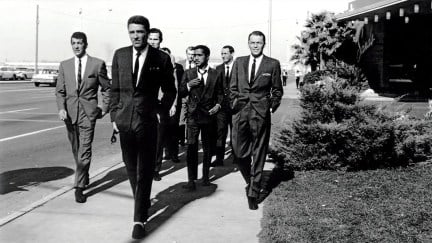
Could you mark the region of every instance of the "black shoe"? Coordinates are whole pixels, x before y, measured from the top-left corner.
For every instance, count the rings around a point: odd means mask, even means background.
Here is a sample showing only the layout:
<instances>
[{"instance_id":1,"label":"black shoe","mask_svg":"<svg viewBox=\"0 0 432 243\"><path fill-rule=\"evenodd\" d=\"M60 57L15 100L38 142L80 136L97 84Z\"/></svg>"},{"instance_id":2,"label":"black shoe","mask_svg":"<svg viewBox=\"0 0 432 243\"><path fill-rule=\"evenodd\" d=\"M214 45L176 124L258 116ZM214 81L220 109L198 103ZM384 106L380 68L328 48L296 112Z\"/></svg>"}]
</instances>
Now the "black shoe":
<instances>
[{"instance_id":1,"label":"black shoe","mask_svg":"<svg viewBox=\"0 0 432 243\"><path fill-rule=\"evenodd\" d=\"M87 198L83 193L83 188L76 188L75 191L75 201L78 203L85 203Z\"/></svg>"},{"instance_id":2,"label":"black shoe","mask_svg":"<svg viewBox=\"0 0 432 243\"><path fill-rule=\"evenodd\" d=\"M206 187L211 185L211 184L208 178L204 179L202 179L202 181L201 185Z\"/></svg>"},{"instance_id":3,"label":"black shoe","mask_svg":"<svg viewBox=\"0 0 432 243\"><path fill-rule=\"evenodd\" d=\"M210 166L210 167L214 167L223 166L224 165L223 161L215 161L211 163Z\"/></svg>"},{"instance_id":4,"label":"black shoe","mask_svg":"<svg viewBox=\"0 0 432 243\"><path fill-rule=\"evenodd\" d=\"M257 210L258 208L258 204L255 197L248 197L250 196L247 197L248 201L248 205L250 210Z\"/></svg>"},{"instance_id":5,"label":"black shoe","mask_svg":"<svg viewBox=\"0 0 432 243\"><path fill-rule=\"evenodd\" d=\"M162 178L161 177L159 173L160 172L155 172L153 178L154 181L161 181Z\"/></svg>"},{"instance_id":6,"label":"black shoe","mask_svg":"<svg viewBox=\"0 0 432 243\"><path fill-rule=\"evenodd\" d=\"M196 186L194 181L189 181L188 183L182 186L182 188L187 189L189 191L194 191L196 190Z\"/></svg>"},{"instance_id":7,"label":"black shoe","mask_svg":"<svg viewBox=\"0 0 432 243\"><path fill-rule=\"evenodd\" d=\"M132 238L135 239L141 239L145 237L145 227L144 225L136 224L135 224L133 228L132 234Z\"/></svg>"},{"instance_id":8,"label":"black shoe","mask_svg":"<svg viewBox=\"0 0 432 243\"><path fill-rule=\"evenodd\" d=\"M179 158L171 158L171 161L174 163L179 163L180 162Z\"/></svg>"}]
</instances>

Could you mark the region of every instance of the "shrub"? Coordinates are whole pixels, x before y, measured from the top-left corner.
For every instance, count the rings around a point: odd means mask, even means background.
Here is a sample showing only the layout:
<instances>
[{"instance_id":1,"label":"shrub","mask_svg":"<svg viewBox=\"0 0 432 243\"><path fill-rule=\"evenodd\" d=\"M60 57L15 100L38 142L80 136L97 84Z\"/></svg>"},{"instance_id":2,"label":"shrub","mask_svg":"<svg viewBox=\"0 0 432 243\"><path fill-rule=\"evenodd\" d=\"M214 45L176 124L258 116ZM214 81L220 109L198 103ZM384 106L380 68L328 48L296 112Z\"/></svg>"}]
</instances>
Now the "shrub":
<instances>
[{"instance_id":1,"label":"shrub","mask_svg":"<svg viewBox=\"0 0 432 243\"><path fill-rule=\"evenodd\" d=\"M335 79L332 74L315 83L305 85L301 91L300 105L302 109L300 118L275 129L270 154L278 162L298 170L324 169L337 170L335 169L352 170L369 169L399 166L422 161L430 157L432 150L432 123L423 119L408 118L404 113L394 113L375 105L362 102L359 96L359 86L352 86L347 79Z\"/></svg>"}]
</instances>

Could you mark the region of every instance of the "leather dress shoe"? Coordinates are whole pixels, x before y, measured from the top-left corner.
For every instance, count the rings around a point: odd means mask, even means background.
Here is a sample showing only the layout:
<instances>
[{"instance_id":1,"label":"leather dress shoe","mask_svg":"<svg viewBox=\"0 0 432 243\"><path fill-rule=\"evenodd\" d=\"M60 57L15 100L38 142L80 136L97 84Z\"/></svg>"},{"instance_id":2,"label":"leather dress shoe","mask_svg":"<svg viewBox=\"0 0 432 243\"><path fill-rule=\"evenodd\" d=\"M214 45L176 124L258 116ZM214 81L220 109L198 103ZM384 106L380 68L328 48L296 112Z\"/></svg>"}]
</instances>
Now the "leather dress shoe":
<instances>
[{"instance_id":1,"label":"leather dress shoe","mask_svg":"<svg viewBox=\"0 0 432 243\"><path fill-rule=\"evenodd\" d=\"M83 193L83 188L76 188L75 191L75 201L78 203L85 203L87 198Z\"/></svg>"},{"instance_id":2,"label":"leather dress shoe","mask_svg":"<svg viewBox=\"0 0 432 243\"><path fill-rule=\"evenodd\" d=\"M194 191L196 190L196 186L194 181L189 181L188 183L182 186L182 188L187 189L189 191Z\"/></svg>"},{"instance_id":3,"label":"leather dress shoe","mask_svg":"<svg viewBox=\"0 0 432 243\"><path fill-rule=\"evenodd\" d=\"M153 177L154 181L161 181L162 178L161 177L159 173L160 172L155 172Z\"/></svg>"},{"instance_id":4,"label":"leather dress shoe","mask_svg":"<svg viewBox=\"0 0 432 243\"><path fill-rule=\"evenodd\" d=\"M208 178L204 179L203 179L201 184L203 185L201 186L210 186L211 184Z\"/></svg>"},{"instance_id":5,"label":"leather dress shoe","mask_svg":"<svg viewBox=\"0 0 432 243\"><path fill-rule=\"evenodd\" d=\"M223 166L224 165L223 161L215 161L211 163L210 166L210 167L214 167Z\"/></svg>"},{"instance_id":6,"label":"leather dress shoe","mask_svg":"<svg viewBox=\"0 0 432 243\"><path fill-rule=\"evenodd\" d=\"M133 228L132 234L132 238L135 239L141 239L145 237L145 226L140 224L135 224Z\"/></svg>"}]
</instances>

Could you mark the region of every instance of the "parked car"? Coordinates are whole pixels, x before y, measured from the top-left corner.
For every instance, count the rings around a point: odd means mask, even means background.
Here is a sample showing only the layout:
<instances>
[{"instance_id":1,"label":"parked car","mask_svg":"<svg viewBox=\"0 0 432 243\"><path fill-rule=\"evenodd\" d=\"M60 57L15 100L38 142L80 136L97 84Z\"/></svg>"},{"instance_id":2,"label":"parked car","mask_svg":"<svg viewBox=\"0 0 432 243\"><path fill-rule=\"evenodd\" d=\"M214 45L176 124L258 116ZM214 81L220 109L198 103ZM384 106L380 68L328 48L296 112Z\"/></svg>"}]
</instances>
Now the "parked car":
<instances>
[{"instance_id":1,"label":"parked car","mask_svg":"<svg viewBox=\"0 0 432 243\"><path fill-rule=\"evenodd\" d=\"M14 69L11 67L0 67L0 76L2 80L16 80L17 78L17 76Z\"/></svg>"},{"instance_id":2,"label":"parked car","mask_svg":"<svg viewBox=\"0 0 432 243\"><path fill-rule=\"evenodd\" d=\"M18 67L15 69L16 77L19 79L24 80L28 79L32 79L34 73L34 69L31 69L22 67Z\"/></svg>"},{"instance_id":3,"label":"parked car","mask_svg":"<svg viewBox=\"0 0 432 243\"><path fill-rule=\"evenodd\" d=\"M58 75L58 70L48 69L42 69L44 70L40 70L39 73L33 75L32 80L32 81L36 87L39 87L41 83L42 84L47 84L54 87L55 86L56 86Z\"/></svg>"}]
</instances>

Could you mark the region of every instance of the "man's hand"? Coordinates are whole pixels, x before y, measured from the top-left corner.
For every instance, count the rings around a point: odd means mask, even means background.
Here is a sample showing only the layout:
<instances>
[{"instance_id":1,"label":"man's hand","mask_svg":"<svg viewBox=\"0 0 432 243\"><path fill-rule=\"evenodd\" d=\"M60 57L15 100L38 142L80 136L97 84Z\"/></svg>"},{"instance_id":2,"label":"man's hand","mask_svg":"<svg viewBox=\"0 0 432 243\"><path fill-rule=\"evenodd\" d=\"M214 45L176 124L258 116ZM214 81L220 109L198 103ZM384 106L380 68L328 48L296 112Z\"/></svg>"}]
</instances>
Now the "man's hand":
<instances>
[{"instance_id":1,"label":"man's hand","mask_svg":"<svg viewBox=\"0 0 432 243\"><path fill-rule=\"evenodd\" d=\"M216 104L213 108L209 110L209 114L212 115L216 114L219 110L220 110L221 106L222 105Z\"/></svg>"},{"instance_id":2,"label":"man's hand","mask_svg":"<svg viewBox=\"0 0 432 243\"><path fill-rule=\"evenodd\" d=\"M192 88L192 87L200 85L201 81L199 78L196 78L191 80L186 84L190 87L188 88Z\"/></svg>"},{"instance_id":3,"label":"man's hand","mask_svg":"<svg viewBox=\"0 0 432 243\"><path fill-rule=\"evenodd\" d=\"M174 104L169 111L169 116L171 117L175 115L176 111L176 107Z\"/></svg>"},{"instance_id":4,"label":"man's hand","mask_svg":"<svg viewBox=\"0 0 432 243\"><path fill-rule=\"evenodd\" d=\"M63 121L65 121L67 118L67 111L63 109L62 108L59 112L59 119Z\"/></svg>"},{"instance_id":5,"label":"man's hand","mask_svg":"<svg viewBox=\"0 0 432 243\"><path fill-rule=\"evenodd\" d=\"M118 133L119 131L119 130L115 122L112 122L113 128L114 131Z\"/></svg>"}]
</instances>

